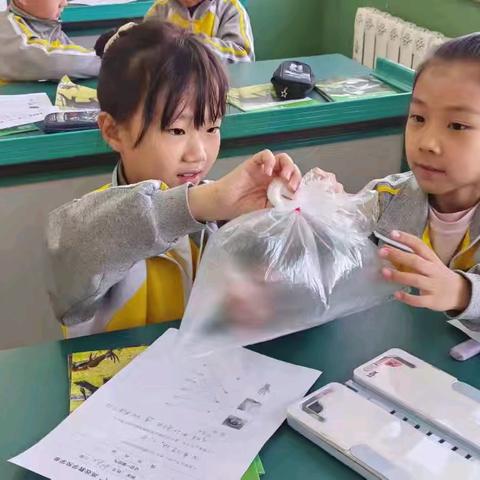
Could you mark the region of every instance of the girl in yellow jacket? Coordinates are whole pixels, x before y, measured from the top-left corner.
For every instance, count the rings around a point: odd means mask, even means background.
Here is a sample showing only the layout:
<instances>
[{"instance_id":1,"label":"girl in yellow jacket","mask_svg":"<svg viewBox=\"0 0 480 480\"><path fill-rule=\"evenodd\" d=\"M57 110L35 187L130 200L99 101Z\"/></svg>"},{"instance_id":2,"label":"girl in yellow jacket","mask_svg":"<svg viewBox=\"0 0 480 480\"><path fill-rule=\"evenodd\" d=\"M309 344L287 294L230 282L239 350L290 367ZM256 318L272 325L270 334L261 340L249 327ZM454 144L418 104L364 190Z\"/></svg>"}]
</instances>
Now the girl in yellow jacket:
<instances>
[{"instance_id":1,"label":"girl in yellow jacket","mask_svg":"<svg viewBox=\"0 0 480 480\"><path fill-rule=\"evenodd\" d=\"M99 124L104 138L121 157L111 184L60 207L49 215L47 238L51 276L49 290L55 312L69 337L166 321L181 318L206 238L216 227L215 220L227 220L267 205L266 191L273 176L282 176L294 191L302 175L287 154L274 155L269 151L260 152L216 182L203 182L219 153L221 121L226 108L227 79L220 61L195 35L164 22L147 22L118 32L107 44L99 79L98 94L101 110Z\"/></svg>"}]
</instances>

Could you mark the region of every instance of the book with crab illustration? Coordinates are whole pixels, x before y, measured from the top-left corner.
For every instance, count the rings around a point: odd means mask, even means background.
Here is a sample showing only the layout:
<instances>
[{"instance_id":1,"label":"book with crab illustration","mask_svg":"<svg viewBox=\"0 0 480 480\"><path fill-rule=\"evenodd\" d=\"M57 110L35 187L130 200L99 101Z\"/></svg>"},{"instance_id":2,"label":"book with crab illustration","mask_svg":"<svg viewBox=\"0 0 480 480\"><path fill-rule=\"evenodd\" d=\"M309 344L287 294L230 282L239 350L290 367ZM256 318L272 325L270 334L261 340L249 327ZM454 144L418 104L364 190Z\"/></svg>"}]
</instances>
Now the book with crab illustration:
<instances>
[{"instance_id":1,"label":"book with crab illustration","mask_svg":"<svg viewBox=\"0 0 480 480\"><path fill-rule=\"evenodd\" d=\"M91 395L138 355L145 350L148 346L138 346L115 349L113 350L102 350L72 353L69 357L70 393L70 412L74 411L81 404Z\"/></svg>"}]
</instances>

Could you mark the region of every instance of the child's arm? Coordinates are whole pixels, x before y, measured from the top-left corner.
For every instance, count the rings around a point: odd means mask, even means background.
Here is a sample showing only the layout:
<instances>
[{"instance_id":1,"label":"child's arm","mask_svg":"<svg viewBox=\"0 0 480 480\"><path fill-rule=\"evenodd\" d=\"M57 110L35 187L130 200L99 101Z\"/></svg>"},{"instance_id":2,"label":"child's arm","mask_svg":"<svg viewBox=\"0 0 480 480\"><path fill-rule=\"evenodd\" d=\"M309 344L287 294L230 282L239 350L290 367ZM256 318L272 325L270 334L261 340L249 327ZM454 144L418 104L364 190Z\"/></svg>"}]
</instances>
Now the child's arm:
<instances>
[{"instance_id":1,"label":"child's arm","mask_svg":"<svg viewBox=\"0 0 480 480\"><path fill-rule=\"evenodd\" d=\"M266 192L272 177L279 176L288 181L293 191L297 188L301 178L300 170L285 153L275 156L268 150L256 155L218 181L190 188L183 186L161 191L157 181L148 181L133 185L112 188L90 193L59 208L49 215L47 231L47 245L51 278L49 291L56 316L66 325L80 324L92 318L111 287L123 279L130 269L138 262L163 253L172 247L178 238L202 229L206 226L195 219L204 221L235 218L239 214L266 207Z\"/></svg>"},{"instance_id":2,"label":"child's arm","mask_svg":"<svg viewBox=\"0 0 480 480\"><path fill-rule=\"evenodd\" d=\"M54 41L39 38L29 27L27 23L20 17L10 14L8 18L7 27L11 32L5 32L5 39L9 39L0 47L3 67L0 67L0 78L7 80L29 81L42 80L59 80L65 75L77 78L85 78L97 76L99 72L101 61L93 51L77 45L70 41L66 35L62 34L60 38ZM0 32L0 42L4 33Z\"/></svg>"},{"instance_id":3,"label":"child's arm","mask_svg":"<svg viewBox=\"0 0 480 480\"><path fill-rule=\"evenodd\" d=\"M49 215L47 229L47 245L51 278L49 292L56 316L63 324L72 325L84 322L92 318L110 288L124 278L131 267L141 260L164 253L179 237L201 230L205 226L192 218L188 207L186 186L161 192L159 182L149 181L129 186L116 187L90 193L55 210Z\"/></svg>"},{"instance_id":4,"label":"child's arm","mask_svg":"<svg viewBox=\"0 0 480 480\"><path fill-rule=\"evenodd\" d=\"M229 63L250 62L255 61L254 46L254 41L249 17L243 6L238 2L228 2L228 5L220 20L218 31L216 37L201 36L205 44L215 51L222 60Z\"/></svg>"}]
</instances>

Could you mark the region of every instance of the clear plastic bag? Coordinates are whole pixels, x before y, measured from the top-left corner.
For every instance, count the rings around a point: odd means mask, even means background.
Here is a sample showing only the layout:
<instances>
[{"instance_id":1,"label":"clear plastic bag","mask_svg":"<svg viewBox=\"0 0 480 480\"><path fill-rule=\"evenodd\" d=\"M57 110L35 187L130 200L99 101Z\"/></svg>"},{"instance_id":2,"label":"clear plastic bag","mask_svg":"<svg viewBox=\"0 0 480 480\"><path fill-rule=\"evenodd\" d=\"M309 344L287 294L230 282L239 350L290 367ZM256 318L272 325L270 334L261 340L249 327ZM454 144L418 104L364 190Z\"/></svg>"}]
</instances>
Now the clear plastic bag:
<instances>
[{"instance_id":1,"label":"clear plastic bag","mask_svg":"<svg viewBox=\"0 0 480 480\"><path fill-rule=\"evenodd\" d=\"M305 176L294 198L288 198L282 184L275 180L269 191L269 198L274 207L242 216L228 223L210 238L196 278L180 329L180 342L199 353L207 353L221 348L249 345L308 328L372 307L388 299L395 289L382 280L380 274L381 263L374 243L369 239L377 217L377 201L375 192L365 190L355 195L335 191L335 185L331 178L322 178L313 171Z\"/></svg>"}]
</instances>

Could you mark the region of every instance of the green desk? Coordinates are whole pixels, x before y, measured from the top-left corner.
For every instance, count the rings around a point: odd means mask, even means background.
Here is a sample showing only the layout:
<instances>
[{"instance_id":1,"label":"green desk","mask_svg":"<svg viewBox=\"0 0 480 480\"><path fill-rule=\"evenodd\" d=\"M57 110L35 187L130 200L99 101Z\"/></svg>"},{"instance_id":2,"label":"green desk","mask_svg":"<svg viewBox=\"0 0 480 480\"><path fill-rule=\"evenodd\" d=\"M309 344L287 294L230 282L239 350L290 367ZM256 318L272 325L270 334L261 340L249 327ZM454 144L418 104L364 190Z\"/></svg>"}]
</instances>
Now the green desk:
<instances>
[{"instance_id":1,"label":"green desk","mask_svg":"<svg viewBox=\"0 0 480 480\"><path fill-rule=\"evenodd\" d=\"M221 158L249 154L263 148L288 149L383 135L401 132L408 106L413 72L386 60L378 62L376 73L405 92L393 96L358 100L351 102L327 103L318 96L319 104L282 110L244 113L230 107L222 126L222 143ZM59 173L102 165L111 168L113 161L110 149L103 141L98 130L45 135L37 132L0 138L0 178L17 177L48 172ZM333 54L299 59L311 65L318 79L341 76L367 75L371 70L341 55ZM232 65L229 69L232 86L242 86L268 82L280 60L270 60L247 64ZM54 102L56 83L12 83L0 87L0 94L15 94L45 91ZM95 86L95 81L85 81L86 86Z\"/></svg>"},{"instance_id":2,"label":"green desk","mask_svg":"<svg viewBox=\"0 0 480 480\"><path fill-rule=\"evenodd\" d=\"M61 19L66 27L73 26L91 27L96 26L100 23L112 21L119 21L124 22L133 19L142 19L148 10L153 4L154 0L138 0L127 4L87 6L79 5L71 5L64 9Z\"/></svg>"},{"instance_id":3,"label":"green desk","mask_svg":"<svg viewBox=\"0 0 480 480\"><path fill-rule=\"evenodd\" d=\"M413 310L397 303L390 303L367 312L329 323L319 327L255 346L254 350L275 358L324 371L314 388L333 381L343 382L351 378L354 368L392 347L399 347L452 374L461 380L479 388L480 384L479 370L480 358L475 358L464 363L456 362L448 356L449 349L464 338L464 334L446 323L443 315L421 310ZM152 343L171 324L148 327L0 352L0 479L5 480L21 480L42 478L7 463L6 459L22 451L44 436L68 414L68 389L66 359L70 352ZM266 469L265 480L321 479L326 480L355 480L359 476L284 424L267 443L260 453Z\"/></svg>"}]
</instances>

